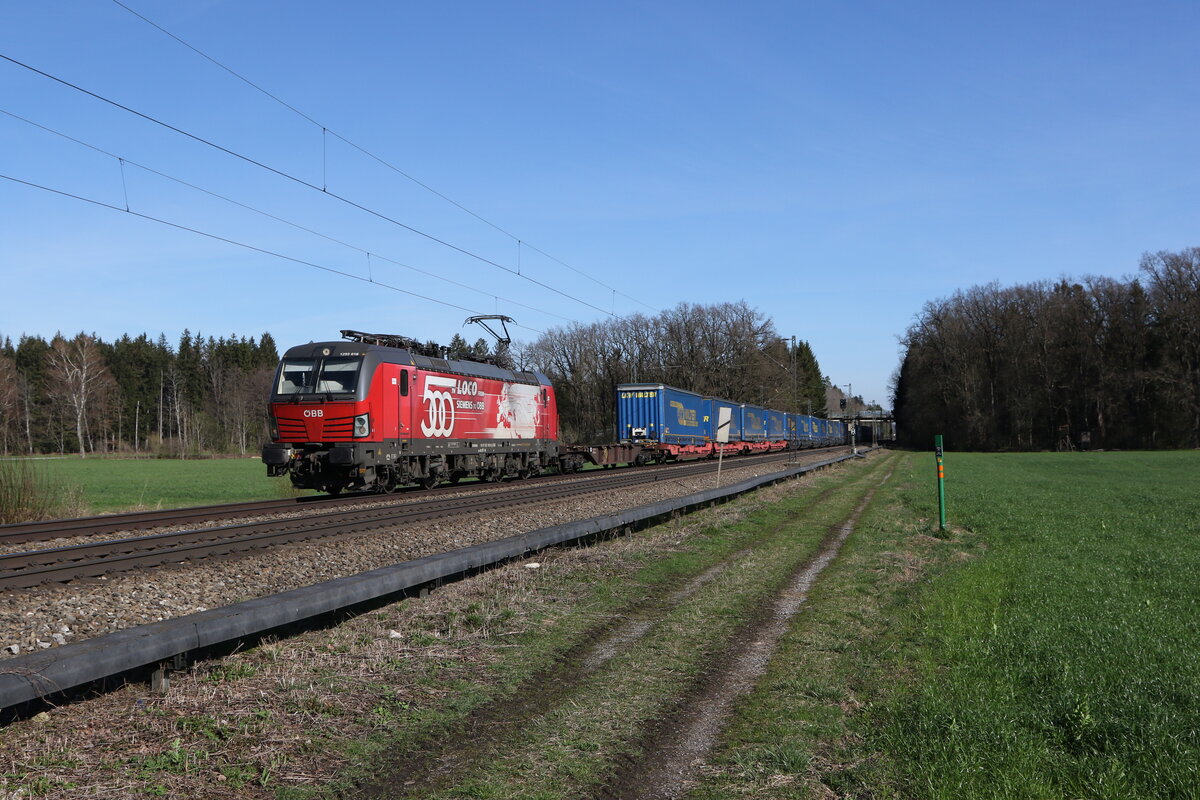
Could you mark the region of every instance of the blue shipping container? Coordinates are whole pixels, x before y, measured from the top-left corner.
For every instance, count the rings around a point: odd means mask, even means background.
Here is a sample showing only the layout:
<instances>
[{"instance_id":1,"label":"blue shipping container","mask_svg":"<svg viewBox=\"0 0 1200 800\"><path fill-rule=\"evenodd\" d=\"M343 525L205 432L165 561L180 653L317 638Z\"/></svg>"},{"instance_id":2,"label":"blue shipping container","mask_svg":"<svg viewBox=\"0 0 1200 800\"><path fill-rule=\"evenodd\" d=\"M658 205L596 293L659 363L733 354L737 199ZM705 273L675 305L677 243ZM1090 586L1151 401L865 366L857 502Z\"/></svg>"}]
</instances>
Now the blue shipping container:
<instances>
[{"instance_id":1,"label":"blue shipping container","mask_svg":"<svg viewBox=\"0 0 1200 800\"><path fill-rule=\"evenodd\" d=\"M783 412L772 410L767 410L767 438L771 441L780 441L784 439L786 435L786 416Z\"/></svg>"},{"instance_id":2,"label":"blue shipping container","mask_svg":"<svg viewBox=\"0 0 1200 800\"><path fill-rule=\"evenodd\" d=\"M748 405L743 405L743 422L742 429L744 441L762 441L766 439L767 433L767 413L764 408Z\"/></svg>"},{"instance_id":3,"label":"blue shipping container","mask_svg":"<svg viewBox=\"0 0 1200 800\"><path fill-rule=\"evenodd\" d=\"M717 398L709 398L712 405L713 435L715 441L717 434L716 428L719 418L719 408L731 408L728 442L732 443L742 441L742 408L741 404Z\"/></svg>"},{"instance_id":4,"label":"blue shipping container","mask_svg":"<svg viewBox=\"0 0 1200 800\"><path fill-rule=\"evenodd\" d=\"M802 419L802 434L809 447L815 447L817 443L817 438L816 421L813 417L805 415Z\"/></svg>"},{"instance_id":5,"label":"blue shipping container","mask_svg":"<svg viewBox=\"0 0 1200 800\"><path fill-rule=\"evenodd\" d=\"M617 415L618 437L623 442L637 442L641 441L685 445L705 444L713 440L712 399L661 384L622 384L617 387Z\"/></svg>"},{"instance_id":6,"label":"blue shipping container","mask_svg":"<svg viewBox=\"0 0 1200 800\"><path fill-rule=\"evenodd\" d=\"M799 414L789 414L789 438L793 439L798 442L801 446L807 446L811 436L808 425L808 419L805 415Z\"/></svg>"}]
</instances>

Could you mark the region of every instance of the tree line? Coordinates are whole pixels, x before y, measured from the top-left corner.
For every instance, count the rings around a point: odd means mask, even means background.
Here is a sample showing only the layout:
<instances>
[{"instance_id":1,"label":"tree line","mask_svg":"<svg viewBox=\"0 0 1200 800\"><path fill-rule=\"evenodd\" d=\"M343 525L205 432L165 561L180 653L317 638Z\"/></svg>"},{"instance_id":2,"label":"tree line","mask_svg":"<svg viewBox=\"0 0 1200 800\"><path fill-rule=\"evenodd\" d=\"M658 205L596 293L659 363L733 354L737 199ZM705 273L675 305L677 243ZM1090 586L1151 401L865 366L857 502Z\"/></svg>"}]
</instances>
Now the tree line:
<instances>
[{"instance_id":1,"label":"tree line","mask_svg":"<svg viewBox=\"0 0 1200 800\"><path fill-rule=\"evenodd\" d=\"M234 336L205 338L186 330L175 347L162 334L154 341L145 334L132 338L127 334L112 343L82 332L70 338L58 333L48 341L39 336L22 336L16 344L6 337L0 347L0 451L7 453L75 452L79 454L120 452L183 456L212 451L243 454L256 450L267 433L265 400L279 356L269 332L258 339Z\"/></svg>"},{"instance_id":2,"label":"tree line","mask_svg":"<svg viewBox=\"0 0 1200 800\"><path fill-rule=\"evenodd\" d=\"M981 285L926 304L903 338L905 352L894 386L894 409L899 435L911 445L929 447L935 432L947 435L947 445L963 449L1171 448L1200 447L1200 247L1144 255L1137 276L1119 280L1103 277L1039 282L1009 287Z\"/></svg>"},{"instance_id":3,"label":"tree line","mask_svg":"<svg viewBox=\"0 0 1200 800\"><path fill-rule=\"evenodd\" d=\"M0 450L4 453L138 453L184 457L205 452L251 454L269 436L266 403L279 355L273 338L266 332L258 339L237 336L209 338L185 330L177 345L144 334L108 342L92 334L21 337L15 345L7 337L0 346ZM432 356L489 361L509 368L536 369L546 374L557 388L562 439L572 442L609 442L615 433L616 385L629 382L664 383L690 391L783 410L826 416L826 393L831 389L808 342L780 336L771 320L743 302L704 306L684 303L653 316L640 315L549 330L532 343L491 345L482 337L471 344L457 333L445 347L434 341L413 342L411 349Z\"/></svg>"},{"instance_id":4,"label":"tree line","mask_svg":"<svg viewBox=\"0 0 1200 800\"><path fill-rule=\"evenodd\" d=\"M684 390L794 412L826 416L826 381L808 342L780 336L772 321L743 302L708 305L681 304L650 317L639 314L587 324L574 324L549 330L536 341L513 352L520 366L543 371L556 387L562 440L578 443L612 441L616 423L616 386L621 383L644 382L664 383Z\"/></svg>"}]
</instances>

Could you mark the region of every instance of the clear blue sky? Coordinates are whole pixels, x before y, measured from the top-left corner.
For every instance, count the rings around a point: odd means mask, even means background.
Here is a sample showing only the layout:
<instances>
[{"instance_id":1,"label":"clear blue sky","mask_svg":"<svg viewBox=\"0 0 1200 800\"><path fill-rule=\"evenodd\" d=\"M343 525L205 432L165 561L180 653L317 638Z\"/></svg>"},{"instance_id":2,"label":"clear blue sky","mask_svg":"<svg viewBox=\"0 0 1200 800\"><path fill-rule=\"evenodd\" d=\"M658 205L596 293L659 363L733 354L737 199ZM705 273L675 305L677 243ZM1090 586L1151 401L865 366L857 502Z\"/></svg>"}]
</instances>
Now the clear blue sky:
<instances>
[{"instance_id":1,"label":"clear blue sky","mask_svg":"<svg viewBox=\"0 0 1200 800\"><path fill-rule=\"evenodd\" d=\"M108 0L6 3L0 9L0 53L340 195L512 270L518 265L517 237L592 277L583 277L522 246L521 273L617 314L743 299L773 319L782 335L808 339L832 381L885 404L899 354L898 339L925 301L980 283L1134 273L1142 252L1200 245L1200 3L628 2L269 2L125 0L127 5L318 121L314 126ZM6 62L0 62L0 109L353 245L337 245L144 171L63 139L0 114L0 173L119 206L118 212L0 180L1 335L93 331L109 340L124 333L274 334L282 347L353 328L448 340L467 312L149 222L123 211L139 212L487 313L508 313L524 325L517 339L569 320L598 320L600 312ZM321 131L321 125L351 140L507 232L503 233ZM453 279L480 292L451 285L362 254L363 250Z\"/></svg>"}]
</instances>

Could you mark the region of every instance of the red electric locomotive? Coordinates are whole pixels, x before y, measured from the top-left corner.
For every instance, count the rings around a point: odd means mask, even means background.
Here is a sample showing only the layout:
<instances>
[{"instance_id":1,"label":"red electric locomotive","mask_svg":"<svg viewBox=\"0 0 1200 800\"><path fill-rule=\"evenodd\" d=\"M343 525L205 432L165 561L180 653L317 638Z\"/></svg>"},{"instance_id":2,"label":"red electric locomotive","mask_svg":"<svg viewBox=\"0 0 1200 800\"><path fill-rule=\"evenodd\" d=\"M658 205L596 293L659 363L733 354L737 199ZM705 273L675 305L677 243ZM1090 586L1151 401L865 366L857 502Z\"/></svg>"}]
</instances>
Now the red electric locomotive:
<instances>
[{"instance_id":1,"label":"red electric locomotive","mask_svg":"<svg viewBox=\"0 0 1200 800\"><path fill-rule=\"evenodd\" d=\"M270 401L273 440L264 446L262 456L271 476L289 475L294 486L336 493L348 488L388 492L403 484L418 483L430 487L444 480L453 482L468 476L495 481L507 476L527 477L558 463L558 420L554 390L546 376L536 372L517 372L484 363L428 357L411 351L409 340L394 336L341 331L348 341L312 343L287 349L276 373Z\"/></svg>"}]
</instances>

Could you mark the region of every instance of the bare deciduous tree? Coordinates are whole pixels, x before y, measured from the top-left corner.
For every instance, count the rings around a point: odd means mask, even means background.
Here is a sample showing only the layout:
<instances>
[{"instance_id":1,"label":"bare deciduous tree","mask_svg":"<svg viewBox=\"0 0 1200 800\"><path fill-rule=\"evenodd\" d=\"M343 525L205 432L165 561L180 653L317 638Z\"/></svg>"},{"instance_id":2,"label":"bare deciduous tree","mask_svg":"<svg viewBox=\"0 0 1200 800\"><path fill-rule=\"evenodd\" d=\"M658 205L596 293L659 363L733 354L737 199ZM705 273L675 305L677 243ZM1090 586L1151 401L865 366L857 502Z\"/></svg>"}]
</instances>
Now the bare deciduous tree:
<instances>
[{"instance_id":1,"label":"bare deciduous tree","mask_svg":"<svg viewBox=\"0 0 1200 800\"><path fill-rule=\"evenodd\" d=\"M51 349L47 355L50 393L66 403L73 416L77 443L80 457L84 457L87 444L85 429L91 404L107 387L111 380L101 352L94 338L81 332L69 340L59 335L52 340Z\"/></svg>"},{"instance_id":2,"label":"bare deciduous tree","mask_svg":"<svg viewBox=\"0 0 1200 800\"><path fill-rule=\"evenodd\" d=\"M902 340L906 353L894 386L894 406L901 435L914 444L927 446L933 433L952 434L958 447L989 449L1034 449L1081 444L1105 447L1200 447L1200 247L1179 252L1145 255L1140 266L1146 283L1091 276L1077 283L1066 279L1006 288L994 284L973 288L927 304Z\"/></svg>"},{"instance_id":3,"label":"bare deciduous tree","mask_svg":"<svg viewBox=\"0 0 1200 800\"><path fill-rule=\"evenodd\" d=\"M13 360L6 355L0 355L0 449L7 455L10 451L10 439L14 444L19 440L20 434L19 421L21 410L20 378Z\"/></svg>"},{"instance_id":4,"label":"bare deciduous tree","mask_svg":"<svg viewBox=\"0 0 1200 800\"><path fill-rule=\"evenodd\" d=\"M615 426L616 388L620 383L643 382L663 383L693 392L800 412L825 413L824 389L816 359L806 342L794 342L779 336L771 320L743 302L704 306L683 303L652 317L640 315L598 323L553 329L518 353L521 362L547 373L557 389L563 439L574 442L611 440Z\"/></svg>"}]
</instances>

